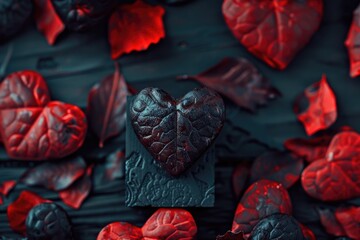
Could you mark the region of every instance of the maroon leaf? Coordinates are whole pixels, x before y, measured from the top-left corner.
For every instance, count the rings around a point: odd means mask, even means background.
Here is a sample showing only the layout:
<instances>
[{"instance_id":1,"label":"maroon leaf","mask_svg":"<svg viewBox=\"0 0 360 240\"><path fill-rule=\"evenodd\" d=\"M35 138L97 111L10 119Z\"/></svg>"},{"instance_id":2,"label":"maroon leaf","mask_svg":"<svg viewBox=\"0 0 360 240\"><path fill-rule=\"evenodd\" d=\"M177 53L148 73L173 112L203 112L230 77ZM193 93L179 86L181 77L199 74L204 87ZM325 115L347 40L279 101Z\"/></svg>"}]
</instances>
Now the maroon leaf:
<instances>
[{"instance_id":1,"label":"maroon leaf","mask_svg":"<svg viewBox=\"0 0 360 240\"><path fill-rule=\"evenodd\" d=\"M76 158L67 159L59 161L53 162L47 162L39 165L29 170L22 176L21 181L26 184L30 186L42 186L50 190L59 191L67 188L85 173L86 165L85 161L80 157L74 157Z\"/></svg>"},{"instance_id":2,"label":"maroon leaf","mask_svg":"<svg viewBox=\"0 0 360 240\"><path fill-rule=\"evenodd\" d=\"M110 181L115 179L124 177L124 171L125 157L125 153L119 150L115 152L107 156L109 157L106 158L105 167L105 174L104 176L106 180L110 180Z\"/></svg>"},{"instance_id":3,"label":"maroon leaf","mask_svg":"<svg viewBox=\"0 0 360 240\"><path fill-rule=\"evenodd\" d=\"M345 42L346 48L347 46L350 62L350 76L354 78L360 75L360 46L360 3L353 14L353 19L347 38Z\"/></svg>"},{"instance_id":4,"label":"maroon leaf","mask_svg":"<svg viewBox=\"0 0 360 240\"><path fill-rule=\"evenodd\" d=\"M59 195L63 202L67 205L75 209L79 209L81 206L83 202L88 196L91 190L92 185L91 174L92 176L93 165L92 165L87 168L87 169L85 174L73 184L68 188L59 192Z\"/></svg>"},{"instance_id":5,"label":"maroon leaf","mask_svg":"<svg viewBox=\"0 0 360 240\"><path fill-rule=\"evenodd\" d=\"M262 155L255 160L252 166L251 171L251 178L250 182L254 182L261 179L266 179L275 181L282 184L285 188L289 188L298 181L299 178L304 166L302 159L294 155L283 152L270 152Z\"/></svg>"},{"instance_id":6,"label":"maroon leaf","mask_svg":"<svg viewBox=\"0 0 360 240\"><path fill-rule=\"evenodd\" d=\"M223 235L218 235L216 238L216 240L245 240L244 234L242 232L234 233L230 231L228 231Z\"/></svg>"},{"instance_id":7,"label":"maroon leaf","mask_svg":"<svg viewBox=\"0 0 360 240\"><path fill-rule=\"evenodd\" d=\"M0 123L0 129L1 137L4 142L8 155L12 158L22 160L44 160L64 157L76 151L83 143L86 133L87 125L85 116L81 109L76 106L60 102L54 101L49 103L44 107L28 107L11 109L7 109L0 111L0 117L2 120Z\"/></svg>"},{"instance_id":8,"label":"maroon leaf","mask_svg":"<svg viewBox=\"0 0 360 240\"><path fill-rule=\"evenodd\" d=\"M198 81L202 84L217 91L231 100L239 106L254 112L258 106L266 105L270 99L273 99L281 95L279 91L270 85L270 82L260 74L255 66L247 60L243 58L226 58L206 71L194 76L186 76L178 77L178 79L194 79Z\"/></svg>"},{"instance_id":9,"label":"maroon leaf","mask_svg":"<svg viewBox=\"0 0 360 240\"><path fill-rule=\"evenodd\" d=\"M320 130L326 129L332 125L336 121L337 117L337 109L336 98L333 92L326 79L326 75L323 75L321 81L315 83L305 89L304 93L299 96L296 100L294 106L294 111L297 115L298 120L303 124L307 134L312 135ZM304 101L308 101L308 107L304 109L300 104Z\"/></svg>"},{"instance_id":10,"label":"maroon leaf","mask_svg":"<svg viewBox=\"0 0 360 240\"><path fill-rule=\"evenodd\" d=\"M323 12L323 0L299 1L278 1L270 0L266 1L260 0L223 0L222 11L226 22L235 37L253 54L274 68L283 69L287 66L296 55L307 43L318 28L320 24Z\"/></svg>"},{"instance_id":11,"label":"maroon leaf","mask_svg":"<svg viewBox=\"0 0 360 240\"><path fill-rule=\"evenodd\" d=\"M316 237L312 230L306 226L302 224L299 224L300 226L305 239L308 240L316 240Z\"/></svg>"},{"instance_id":12,"label":"maroon leaf","mask_svg":"<svg viewBox=\"0 0 360 240\"><path fill-rule=\"evenodd\" d=\"M17 182L14 180L7 180L9 181L4 181L0 186L0 205L4 204L3 203L3 198L1 197L7 196L10 191L14 188Z\"/></svg>"},{"instance_id":13,"label":"maroon leaf","mask_svg":"<svg viewBox=\"0 0 360 240\"><path fill-rule=\"evenodd\" d=\"M35 206L39 204L47 202L52 202L50 201L42 198L36 194L29 191L22 191L17 199L12 203L8 206L7 211L8 218L10 226L13 230L24 235L26 232L25 220L30 210Z\"/></svg>"},{"instance_id":14,"label":"maroon leaf","mask_svg":"<svg viewBox=\"0 0 360 240\"><path fill-rule=\"evenodd\" d=\"M120 74L117 64L116 69L114 74L105 78L100 84L96 84L91 90L88 97L88 114L89 124L94 133L100 138L99 146L103 148L104 141L111 137L118 135L125 129L126 115L126 98L130 94L123 76Z\"/></svg>"},{"instance_id":15,"label":"maroon leaf","mask_svg":"<svg viewBox=\"0 0 360 240\"><path fill-rule=\"evenodd\" d=\"M101 230L98 236L97 235L97 240L119 240L123 239L130 240L143 240L143 238L142 233L140 228L128 223L124 222L115 222L110 224L109 224Z\"/></svg>"},{"instance_id":16,"label":"maroon leaf","mask_svg":"<svg viewBox=\"0 0 360 240\"><path fill-rule=\"evenodd\" d=\"M38 30L44 34L48 43L48 44L53 45L55 42L59 34L65 30L65 26L61 19L58 15L55 9L51 0L34 0L35 12L35 18Z\"/></svg>"},{"instance_id":17,"label":"maroon leaf","mask_svg":"<svg viewBox=\"0 0 360 240\"><path fill-rule=\"evenodd\" d=\"M360 197L360 135L354 132L343 132L336 135L331 142L327 151L326 157L324 159L318 160L312 163L303 171L301 180L304 190L312 197L325 201L329 201L346 200L351 198Z\"/></svg>"},{"instance_id":18,"label":"maroon leaf","mask_svg":"<svg viewBox=\"0 0 360 240\"><path fill-rule=\"evenodd\" d=\"M245 187L249 176L250 174L250 167L249 165L244 163L239 163L234 169L232 175L232 183L233 189L235 196L236 199L240 199L239 198Z\"/></svg>"},{"instance_id":19,"label":"maroon leaf","mask_svg":"<svg viewBox=\"0 0 360 240\"><path fill-rule=\"evenodd\" d=\"M292 211L292 206L290 198L286 189L279 183L273 181L267 180L261 180L256 182L249 187L241 199L237 207L233 221L232 230L233 232L237 232L241 231L246 234L251 232L253 228L258 222L260 220L267 216L277 213L287 214L291 215Z\"/></svg>"}]
</instances>

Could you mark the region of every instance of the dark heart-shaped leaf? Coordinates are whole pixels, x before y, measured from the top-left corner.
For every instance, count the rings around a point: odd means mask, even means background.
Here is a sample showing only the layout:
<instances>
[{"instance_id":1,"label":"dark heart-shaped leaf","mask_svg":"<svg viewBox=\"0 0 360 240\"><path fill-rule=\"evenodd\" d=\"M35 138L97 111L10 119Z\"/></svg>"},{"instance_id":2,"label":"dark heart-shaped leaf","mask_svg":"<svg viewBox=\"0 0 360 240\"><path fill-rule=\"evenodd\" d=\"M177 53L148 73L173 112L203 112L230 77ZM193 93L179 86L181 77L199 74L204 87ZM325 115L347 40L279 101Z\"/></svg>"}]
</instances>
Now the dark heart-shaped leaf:
<instances>
[{"instance_id":1,"label":"dark heart-shaped leaf","mask_svg":"<svg viewBox=\"0 0 360 240\"><path fill-rule=\"evenodd\" d=\"M316 240L316 237L312 230L306 226L300 223L299 224L300 226L304 237L305 239L306 240Z\"/></svg>"},{"instance_id":2,"label":"dark heart-shaped leaf","mask_svg":"<svg viewBox=\"0 0 360 240\"><path fill-rule=\"evenodd\" d=\"M143 240L143 236L140 228L128 223L124 222L115 222L110 224L109 224L101 230L97 237L97 240L118 240L122 239L133 240Z\"/></svg>"},{"instance_id":3,"label":"dark heart-shaped leaf","mask_svg":"<svg viewBox=\"0 0 360 240\"><path fill-rule=\"evenodd\" d=\"M117 64L115 73L105 78L100 84L96 84L91 90L88 97L88 107L87 111L88 113L89 125L93 131L98 137L100 139L99 146L103 148L104 141L111 137L118 135L125 129L126 115L126 99L129 94L124 78L120 73Z\"/></svg>"},{"instance_id":4,"label":"dark heart-shaped leaf","mask_svg":"<svg viewBox=\"0 0 360 240\"><path fill-rule=\"evenodd\" d=\"M334 236L346 236L352 239L360 239L360 207L351 206L353 207L337 208L334 212L328 209L319 209L320 219L322 224L328 233Z\"/></svg>"},{"instance_id":5,"label":"dark heart-shaped leaf","mask_svg":"<svg viewBox=\"0 0 360 240\"><path fill-rule=\"evenodd\" d=\"M216 240L245 240L245 239L242 232L234 233L230 231L228 231L223 235L218 235L216 238Z\"/></svg>"},{"instance_id":6,"label":"dark heart-shaped leaf","mask_svg":"<svg viewBox=\"0 0 360 240\"><path fill-rule=\"evenodd\" d=\"M312 135L320 130L326 129L332 125L337 119L337 107L335 94L331 88L328 83L325 75L323 75L321 80L313 84L305 89L304 93L299 96L296 100L294 106L294 111L297 115L298 120L303 124L307 134ZM301 107L303 101L308 101L308 107L304 109L302 105Z\"/></svg>"},{"instance_id":7,"label":"dark heart-shaped leaf","mask_svg":"<svg viewBox=\"0 0 360 240\"><path fill-rule=\"evenodd\" d=\"M243 58L226 58L206 71L194 76L186 76L178 77L178 79L194 79L198 81L202 84L218 92L227 97L239 106L254 112L258 106L263 106L267 104L269 100L277 98L281 95L277 89L271 86L270 82L260 74L257 68L249 61Z\"/></svg>"},{"instance_id":8,"label":"dark heart-shaped leaf","mask_svg":"<svg viewBox=\"0 0 360 240\"><path fill-rule=\"evenodd\" d=\"M304 166L302 159L292 154L284 152L277 152L275 151L266 153L257 158L254 162L251 169L251 175L250 182L254 182L261 179L266 179L275 181L282 184L285 188L289 188L295 184L299 179Z\"/></svg>"},{"instance_id":9,"label":"dark heart-shaped leaf","mask_svg":"<svg viewBox=\"0 0 360 240\"><path fill-rule=\"evenodd\" d=\"M34 16L35 14L35 19L38 30L44 35L49 45L54 45L57 38L65 29L65 26L61 19L58 15L55 9L51 0L34 0L35 11Z\"/></svg>"},{"instance_id":10,"label":"dark heart-shaped leaf","mask_svg":"<svg viewBox=\"0 0 360 240\"><path fill-rule=\"evenodd\" d=\"M182 239L195 239L197 232L197 227L195 221L192 216L188 211L181 209L169 209L161 208L156 211L146 222L142 228L142 232L145 239Z\"/></svg>"},{"instance_id":11,"label":"dark heart-shaped leaf","mask_svg":"<svg viewBox=\"0 0 360 240\"><path fill-rule=\"evenodd\" d=\"M350 64L350 76L354 78L360 75L360 54L359 56L360 50L360 3L353 14L353 18L351 26L349 30L347 38L345 42L346 48L347 46L349 56Z\"/></svg>"},{"instance_id":12,"label":"dark heart-shaped leaf","mask_svg":"<svg viewBox=\"0 0 360 240\"><path fill-rule=\"evenodd\" d=\"M312 163L303 171L301 179L304 190L312 197L325 201L330 201L345 200L357 197L360 197L360 135L354 132L343 132L336 135L331 142L327 151L326 157L324 159L318 160Z\"/></svg>"},{"instance_id":13,"label":"dark heart-shaped leaf","mask_svg":"<svg viewBox=\"0 0 360 240\"><path fill-rule=\"evenodd\" d=\"M249 164L245 163L239 163L234 169L232 173L232 185L234 194L236 199L238 200L241 195L241 194L246 186L250 172L250 168Z\"/></svg>"},{"instance_id":14,"label":"dark heart-shaped leaf","mask_svg":"<svg viewBox=\"0 0 360 240\"><path fill-rule=\"evenodd\" d=\"M27 185L32 186L41 186L51 190L57 191L65 189L68 187L85 173L86 168L86 164L84 160L80 157L76 157L74 158L66 159L62 160L43 163L25 172L21 179L21 181Z\"/></svg>"},{"instance_id":15,"label":"dark heart-shaped leaf","mask_svg":"<svg viewBox=\"0 0 360 240\"><path fill-rule=\"evenodd\" d=\"M35 206L39 204L47 202L52 202L50 201L42 198L36 194L29 191L22 191L17 199L7 207L7 214L9 222L10 227L16 232L20 233L24 235L26 231L25 221L27 217L30 210Z\"/></svg>"},{"instance_id":16,"label":"dark heart-shaped leaf","mask_svg":"<svg viewBox=\"0 0 360 240\"><path fill-rule=\"evenodd\" d=\"M323 0L299 1L284 1L270 0L266 1L260 0L223 0L222 11L226 22L233 34L247 49L250 52L274 68L283 69L287 66L296 55L307 43L318 28L322 17L323 9Z\"/></svg>"},{"instance_id":17,"label":"dark heart-shaped leaf","mask_svg":"<svg viewBox=\"0 0 360 240\"><path fill-rule=\"evenodd\" d=\"M15 187L17 182L14 180L7 180L9 181L5 181L0 184L0 205L3 204L3 198L1 197L4 197L8 195L11 190Z\"/></svg>"},{"instance_id":18,"label":"dark heart-shaped leaf","mask_svg":"<svg viewBox=\"0 0 360 240\"><path fill-rule=\"evenodd\" d=\"M194 89L178 100L176 100L163 90L156 88L146 88L138 94L131 104L130 111L130 115L134 130L140 141L148 150L159 164L169 173L176 177L192 165L208 148L216 138L222 128L225 117L225 108L223 100L217 93L206 88Z\"/></svg>"},{"instance_id":19,"label":"dark heart-shaped leaf","mask_svg":"<svg viewBox=\"0 0 360 240\"><path fill-rule=\"evenodd\" d=\"M89 165L84 175L69 187L59 192L59 195L63 202L67 205L75 209L79 209L86 198L87 198L90 193L92 186L92 181L91 177L93 169L93 165Z\"/></svg>"},{"instance_id":20,"label":"dark heart-shaped leaf","mask_svg":"<svg viewBox=\"0 0 360 240\"><path fill-rule=\"evenodd\" d=\"M108 36L111 47L111 55L114 60L124 54L134 51L139 51L146 50L151 44L155 44L165 37L165 32L162 18L165 12L164 8L160 6L152 6L145 3L141 0L137 0L131 4L120 4L114 11L109 20Z\"/></svg>"},{"instance_id":21,"label":"dark heart-shaped leaf","mask_svg":"<svg viewBox=\"0 0 360 240\"><path fill-rule=\"evenodd\" d=\"M244 194L239 203L237 207L233 221L232 232L237 232L241 231L246 234L251 232L253 228L258 222L260 220L266 217L276 213L280 213L287 214L291 215L292 211L292 206L290 198L286 189L279 183L273 181L267 180L261 180L251 185Z\"/></svg>"},{"instance_id":22,"label":"dark heart-shaped leaf","mask_svg":"<svg viewBox=\"0 0 360 240\"><path fill-rule=\"evenodd\" d=\"M85 116L81 109L76 106L60 102L54 101L49 103L44 108L36 107L28 107L24 108L8 109L0 111L0 117L2 120L0 123L0 129L1 137L5 144L6 150L8 154L11 158L23 160L41 160L57 158L61 158L70 154L77 150L82 144L86 135L87 125Z\"/></svg>"},{"instance_id":23,"label":"dark heart-shaped leaf","mask_svg":"<svg viewBox=\"0 0 360 240\"><path fill-rule=\"evenodd\" d=\"M250 240L302 240L304 239L301 228L299 224L294 217L288 215L282 214L274 214L263 219L259 221L252 231L251 234Z\"/></svg>"}]
</instances>

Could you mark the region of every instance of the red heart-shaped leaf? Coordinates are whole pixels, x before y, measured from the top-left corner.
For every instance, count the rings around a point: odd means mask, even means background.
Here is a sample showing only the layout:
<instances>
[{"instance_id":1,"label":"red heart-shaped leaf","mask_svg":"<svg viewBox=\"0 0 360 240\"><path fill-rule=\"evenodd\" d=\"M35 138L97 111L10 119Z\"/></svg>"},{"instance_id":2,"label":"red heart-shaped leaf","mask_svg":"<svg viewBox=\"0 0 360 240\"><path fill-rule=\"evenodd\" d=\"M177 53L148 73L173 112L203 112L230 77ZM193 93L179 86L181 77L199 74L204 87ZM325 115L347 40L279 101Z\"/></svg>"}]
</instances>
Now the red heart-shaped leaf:
<instances>
[{"instance_id":1,"label":"red heart-shaped leaf","mask_svg":"<svg viewBox=\"0 0 360 240\"><path fill-rule=\"evenodd\" d=\"M296 100L294 106L294 111L297 115L298 120L303 124L307 134L312 135L320 130L326 129L332 125L336 121L337 117L337 110L336 97L328 83L324 74L321 80L313 84L305 89L304 93L299 96ZM305 110L301 105L304 100L307 100L309 105Z\"/></svg>"},{"instance_id":2,"label":"red heart-shaped leaf","mask_svg":"<svg viewBox=\"0 0 360 240\"><path fill-rule=\"evenodd\" d=\"M289 188L296 183L299 178L304 166L302 159L294 155L283 152L270 152L262 155L255 160L252 166L251 171L251 175L250 182L254 182L260 179L266 179L275 181L282 184L285 188Z\"/></svg>"},{"instance_id":3,"label":"red heart-shaped leaf","mask_svg":"<svg viewBox=\"0 0 360 240\"><path fill-rule=\"evenodd\" d=\"M84 201L88 196L91 190L92 186L91 176L92 174L93 169L93 165L90 165L87 169L84 175L80 178L68 188L59 192L59 195L63 202L67 205L75 209L79 209Z\"/></svg>"},{"instance_id":4,"label":"red heart-shaped leaf","mask_svg":"<svg viewBox=\"0 0 360 240\"><path fill-rule=\"evenodd\" d=\"M360 42L360 3L353 14L353 18L352 22L347 38L345 42L346 48L347 46L350 62L350 76L354 78L360 75L360 46L359 48Z\"/></svg>"},{"instance_id":5,"label":"red heart-shaped leaf","mask_svg":"<svg viewBox=\"0 0 360 240\"><path fill-rule=\"evenodd\" d=\"M322 17L323 9L323 0L302 1L284 0L270 0L266 1L262 0L224 0L222 10L226 22L235 37L253 54L275 68L284 69L296 55L307 43L318 28Z\"/></svg>"},{"instance_id":6,"label":"red heart-shaped leaf","mask_svg":"<svg viewBox=\"0 0 360 240\"><path fill-rule=\"evenodd\" d=\"M104 141L111 137L115 136L124 131L126 119L126 100L128 95L130 94L123 76L120 74L117 64L116 69L114 74L105 78L100 84L96 84L91 90L88 97L88 113L89 125L91 128L100 139L99 146L103 148Z\"/></svg>"},{"instance_id":7,"label":"red heart-shaped leaf","mask_svg":"<svg viewBox=\"0 0 360 240\"><path fill-rule=\"evenodd\" d=\"M48 44L53 45L55 42L60 33L61 33L65 30L65 26L61 19L58 15L55 9L51 0L34 0L35 12L35 18L38 30L44 34Z\"/></svg>"},{"instance_id":8,"label":"red heart-shaped leaf","mask_svg":"<svg viewBox=\"0 0 360 240\"><path fill-rule=\"evenodd\" d=\"M152 6L145 3L141 0L137 0L132 4L120 4L114 11L110 18L108 32L112 58L115 59L124 54L134 51L140 51L145 50L152 44L156 44L165 36L165 32L162 18L165 12L164 8L160 6Z\"/></svg>"},{"instance_id":9,"label":"red heart-shaped leaf","mask_svg":"<svg viewBox=\"0 0 360 240\"><path fill-rule=\"evenodd\" d=\"M35 206L39 204L47 202L52 202L50 201L42 198L36 194L29 191L22 191L17 199L12 203L8 206L7 211L8 218L10 226L13 230L24 235L26 231L25 221L30 210Z\"/></svg>"},{"instance_id":10,"label":"red heart-shaped leaf","mask_svg":"<svg viewBox=\"0 0 360 240\"><path fill-rule=\"evenodd\" d=\"M287 214L291 215L292 211L292 206L290 198L286 189L279 183L273 181L267 180L261 180L251 185L244 194L239 203L237 207L233 221L232 232L237 232L241 231L246 234L251 232L253 228L258 222L260 220L266 217L276 213L280 213Z\"/></svg>"},{"instance_id":11,"label":"red heart-shaped leaf","mask_svg":"<svg viewBox=\"0 0 360 240\"><path fill-rule=\"evenodd\" d=\"M24 108L8 109L0 111L0 117L2 120L0 123L0 132L8 154L11 158L23 160L41 160L57 158L61 158L75 152L82 144L86 135L87 125L84 113L76 106L60 102L55 101L48 103L44 108L36 107L28 107Z\"/></svg>"},{"instance_id":12,"label":"red heart-shaped leaf","mask_svg":"<svg viewBox=\"0 0 360 240\"><path fill-rule=\"evenodd\" d=\"M271 86L270 82L259 73L257 68L249 61L243 58L226 58L206 71L194 76L186 76L178 77L178 79L194 79L198 81L202 84L216 91L227 97L239 106L254 112L258 106L263 106L267 104L270 99L274 99L281 95L278 90Z\"/></svg>"},{"instance_id":13,"label":"red heart-shaped leaf","mask_svg":"<svg viewBox=\"0 0 360 240\"><path fill-rule=\"evenodd\" d=\"M119 240L123 239L132 240L140 240L144 239L142 235L141 229L131 224L124 222L115 222L108 225L102 229L97 237L97 240Z\"/></svg>"},{"instance_id":14,"label":"red heart-shaped leaf","mask_svg":"<svg viewBox=\"0 0 360 240\"><path fill-rule=\"evenodd\" d=\"M336 135L331 142L326 155L326 158L313 162L303 171L301 181L302 179L302 185L305 191L312 197L325 201L329 201L344 200L360 196L360 135L354 132L343 132Z\"/></svg>"},{"instance_id":15,"label":"red heart-shaped leaf","mask_svg":"<svg viewBox=\"0 0 360 240\"><path fill-rule=\"evenodd\" d=\"M76 158L66 159L54 162L47 162L30 169L22 176L21 181L26 184L30 186L42 186L50 190L59 191L67 188L68 187L85 173L86 165L85 161L80 157L74 157Z\"/></svg>"}]
</instances>

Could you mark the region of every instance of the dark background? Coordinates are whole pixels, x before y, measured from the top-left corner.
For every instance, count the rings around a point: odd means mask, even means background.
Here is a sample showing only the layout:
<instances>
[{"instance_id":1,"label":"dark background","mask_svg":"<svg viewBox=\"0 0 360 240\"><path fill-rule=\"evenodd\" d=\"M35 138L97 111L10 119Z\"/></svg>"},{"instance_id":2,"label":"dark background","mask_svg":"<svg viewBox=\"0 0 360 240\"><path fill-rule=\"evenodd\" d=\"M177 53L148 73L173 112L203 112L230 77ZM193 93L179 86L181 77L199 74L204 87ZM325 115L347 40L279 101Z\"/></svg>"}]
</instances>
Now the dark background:
<instances>
[{"instance_id":1,"label":"dark background","mask_svg":"<svg viewBox=\"0 0 360 240\"><path fill-rule=\"evenodd\" d=\"M160 87L177 97L200 85L190 81L176 81L176 76L184 74L195 74L204 70L228 56L245 57L255 64L260 70L284 94L281 98L260 109L257 114L251 114L238 108L231 103L227 103L228 119L217 145L218 162L216 168L216 203L214 208L198 209L188 209L193 213L199 229L198 239L214 239L217 234L223 233L230 228L237 202L232 195L231 184L231 172L237 162L251 160L269 148L281 148L284 140L295 137L304 137L305 133L292 110L293 100L304 88L319 80L324 72L337 97L339 116L335 126L349 125L360 131L360 80L349 78L349 64L347 52L344 44L351 21L353 11L359 2L355 0L325 0L324 18L320 28L310 42L284 71L274 70L250 55L231 34L224 22L221 12L222 0L195 0L189 4L173 7L166 7L165 25L166 29L166 38L146 51L123 56L119 60L122 72L129 83L138 89L150 86ZM49 46L31 21L25 29L10 41L0 46L0 62L3 59L9 46L13 45L14 53L7 69L7 73L27 69L39 70L45 77L50 89L52 98L71 103L85 108L88 93L93 84L100 81L115 69L110 56L106 24L86 33L64 33L54 46ZM129 208L125 207L125 189L124 180L120 179L106 184L95 184L93 191L80 210L75 210L65 207L71 217L77 239L95 239L101 228L113 221L126 221L141 226L156 209ZM289 190L292 197L295 217L313 229L319 239L331 239L320 225L316 207L332 207L340 204L326 204L309 199L298 184ZM89 161L100 162L95 172L95 180L101 169L101 163L106 155L115 150L124 148L124 135L110 141L102 151L95 148L96 139L90 134L86 143L79 153ZM11 161L7 158L4 148L0 146L0 181L16 179L30 166L35 163ZM9 227L6 214L6 206L14 200L25 187L20 183L0 207L0 235L16 236ZM60 202L57 193L46 191L40 188L30 188L42 196Z\"/></svg>"}]
</instances>

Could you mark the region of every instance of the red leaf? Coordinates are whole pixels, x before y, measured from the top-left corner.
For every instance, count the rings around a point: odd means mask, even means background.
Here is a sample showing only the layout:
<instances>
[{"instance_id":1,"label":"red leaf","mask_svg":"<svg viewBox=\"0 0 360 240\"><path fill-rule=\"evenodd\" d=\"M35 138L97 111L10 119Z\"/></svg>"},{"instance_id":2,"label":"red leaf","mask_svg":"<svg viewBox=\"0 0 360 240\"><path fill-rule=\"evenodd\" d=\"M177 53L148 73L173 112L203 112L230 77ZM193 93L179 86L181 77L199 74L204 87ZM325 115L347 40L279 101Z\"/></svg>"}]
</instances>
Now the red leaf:
<instances>
[{"instance_id":1,"label":"red leaf","mask_svg":"<svg viewBox=\"0 0 360 240\"><path fill-rule=\"evenodd\" d=\"M124 78L119 72L118 66L116 64L116 69L114 74L105 78L100 84L96 84L91 90L88 97L88 114L89 124L92 129L99 138L100 139L99 146L103 147L104 141L111 137L118 135L125 129L126 115L126 99L129 94Z\"/></svg>"},{"instance_id":2,"label":"red leaf","mask_svg":"<svg viewBox=\"0 0 360 240\"><path fill-rule=\"evenodd\" d=\"M85 161L80 157L68 159L54 162L47 162L39 165L25 172L21 179L22 182L30 186L42 186L50 190L58 191L65 189L78 179L85 173L86 165Z\"/></svg>"},{"instance_id":3,"label":"red leaf","mask_svg":"<svg viewBox=\"0 0 360 240\"><path fill-rule=\"evenodd\" d=\"M300 50L306 45L320 25L323 12L323 0L299 1L283 1L243 0L224 0L222 10L226 23L236 38L253 54L274 68L283 69L287 66Z\"/></svg>"},{"instance_id":4,"label":"red leaf","mask_svg":"<svg viewBox=\"0 0 360 240\"><path fill-rule=\"evenodd\" d=\"M266 105L270 99L273 99L281 95L279 91L270 85L270 82L260 74L255 66L247 60L243 58L226 58L206 71L194 76L186 76L178 77L178 79L194 79L198 81L202 84L219 92L241 107L242 107L251 111L255 111L258 106Z\"/></svg>"},{"instance_id":5,"label":"red leaf","mask_svg":"<svg viewBox=\"0 0 360 240\"><path fill-rule=\"evenodd\" d=\"M359 49L360 41L360 24L359 26L360 20L360 4L356 9L353 14L353 19L345 44L348 49L348 51L350 62L350 76L354 78L360 75L360 47Z\"/></svg>"},{"instance_id":6,"label":"red leaf","mask_svg":"<svg viewBox=\"0 0 360 240\"><path fill-rule=\"evenodd\" d=\"M156 211L146 222L142 228L142 232L145 239L149 238L150 239L164 240L191 239L195 239L197 231L197 227L195 222L192 216L188 211L181 209L169 209L161 208Z\"/></svg>"},{"instance_id":7,"label":"red leaf","mask_svg":"<svg viewBox=\"0 0 360 240\"><path fill-rule=\"evenodd\" d=\"M346 200L351 198L360 197L360 135L354 132L343 132L336 135L331 142L326 155L326 158L313 162L303 171L301 181L302 179L302 185L305 191L312 197L325 201L329 201Z\"/></svg>"},{"instance_id":8,"label":"red leaf","mask_svg":"<svg viewBox=\"0 0 360 240\"><path fill-rule=\"evenodd\" d=\"M321 81L317 82L305 89L304 93L296 99L294 107L294 111L297 115L298 120L302 122L308 135L312 135L320 130L326 129L330 126L336 121L337 117L337 111L336 98L331 88L327 82L325 74L323 75ZM301 102L304 98L309 102L309 107L303 111L300 106Z\"/></svg>"},{"instance_id":9,"label":"red leaf","mask_svg":"<svg viewBox=\"0 0 360 240\"><path fill-rule=\"evenodd\" d=\"M124 175L125 155L125 153L121 151L117 151L107 156L109 157L106 158L105 167L105 173L104 178L105 176L106 180L113 180L117 178L122 178Z\"/></svg>"},{"instance_id":10,"label":"red leaf","mask_svg":"<svg viewBox=\"0 0 360 240\"><path fill-rule=\"evenodd\" d=\"M250 233L253 228L257 223L261 219L265 217L276 213L280 213L287 214L291 215L292 210L292 206L290 198L286 189L279 183L273 181L267 180L260 180L249 187L241 199L237 207L234 218L232 228L232 232L237 232L241 231L245 233L245 234Z\"/></svg>"},{"instance_id":11,"label":"red leaf","mask_svg":"<svg viewBox=\"0 0 360 240\"><path fill-rule=\"evenodd\" d=\"M17 199L12 203L8 206L7 211L8 218L10 226L13 230L24 235L26 231L25 222L27 216L30 210L35 206L39 204L47 202L52 202L50 201L42 198L36 194L29 191L22 191Z\"/></svg>"},{"instance_id":12,"label":"red leaf","mask_svg":"<svg viewBox=\"0 0 360 240\"><path fill-rule=\"evenodd\" d=\"M282 152L270 152L262 155L255 160L252 166L251 171L251 178L250 182L254 182L261 179L266 179L275 181L282 184L285 188L289 188L295 184L299 179L304 166L302 159L294 155Z\"/></svg>"},{"instance_id":13,"label":"red leaf","mask_svg":"<svg viewBox=\"0 0 360 240\"><path fill-rule=\"evenodd\" d=\"M91 190L92 184L91 177L93 168L93 164L87 168L87 169L85 174L73 184L68 188L59 192L59 195L63 202L67 205L75 209L79 209L81 206L83 202L88 196Z\"/></svg>"},{"instance_id":14,"label":"red leaf","mask_svg":"<svg viewBox=\"0 0 360 240\"><path fill-rule=\"evenodd\" d=\"M232 183L233 189L236 199L240 199L239 198L245 187L249 176L250 174L250 167L244 163L239 163L234 169L232 175Z\"/></svg>"},{"instance_id":15,"label":"red leaf","mask_svg":"<svg viewBox=\"0 0 360 240\"><path fill-rule=\"evenodd\" d=\"M59 34L65 30L65 26L61 19L58 15L53 5L51 0L34 0L35 12L35 18L38 30L44 34L48 43L48 44L53 45L55 42Z\"/></svg>"},{"instance_id":16,"label":"red leaf","mask_svg":"<svg viewBox=\"0 0 360 240\"><path fill-rule=\"evenodd\" d=\"M143 238L142 234L141 229L135 226L128 223L122 222L115 222L108 225L102 229L97 237L97 240L118 240L122 239L133 240L142 240Z\"/></svg>"},{"instance_id":17,"label":"red leaf","mask_svg":"<svg viewBox=\"0 0 360 240\"><path fill-rule=\"evenodd\" d=\"M299 223L300 226L305 239L308 240L316 240L316 236L315 235L311 229L304 225Z\"/></svg>"},{"instance_id":18,"label":"red leaf","mask_svg":"<svg viewBox=\"0 0 360 240\"><path fill-rule=\"evenodd\" d=\"M86 133L87 125L84 113L76 106L55 101L49 103L43 108L38 107L30 108L5 109L0 112L0 117L2 120L0 123L0 132L8 154L11 158L23 160L42 160L56 158L61 158L75 152L83 143Z\"/></svg>"},{"instance_id":19,"label":"red leaf","mask_svg":"<svg viewBox=\"0 0 360 240\"><path fill-rule=\"evenodd\" d=\"M165 12L164 8L160 6L152 6L145 3L141 0L137 0L132 4L120 4L115 10L110 18L109 25L109 39L111 47L111 55L114 60L124 54L134 51L140 51L145 50L152 44L156 44L165 36L165 32L162 18Z\"/></svg>"},{"instance_id":20,"label":"red leaf","mask_svg":"<svg viewBox=\"0 0 360 240\"><path fill-rule=\"evenodd\" d=\"M216 240L245 240L245 238L242 232L234 233L230 231L228 231L223 235L218 235L216 238Z\"/></svg>"},{"instance_id":21,"label":"red leaf","mask_svg":"<svg viewBox=\"0 0 360 240\"><path fill-rule=\"evenodd\" d=\"M15 186L17 182L14 180L7 180L9 181L4 181L0 186L0 195L7 196L9 193Z\"/></svg>"}]
</instances>

